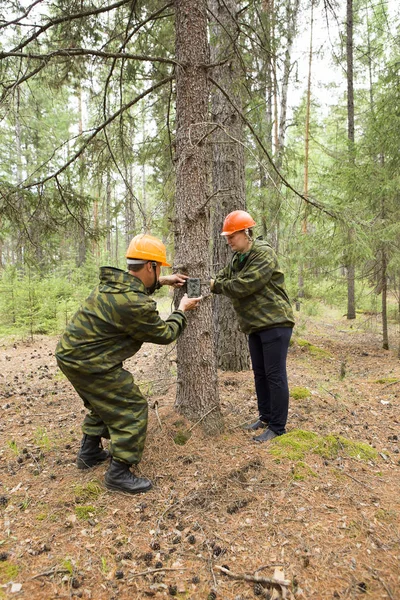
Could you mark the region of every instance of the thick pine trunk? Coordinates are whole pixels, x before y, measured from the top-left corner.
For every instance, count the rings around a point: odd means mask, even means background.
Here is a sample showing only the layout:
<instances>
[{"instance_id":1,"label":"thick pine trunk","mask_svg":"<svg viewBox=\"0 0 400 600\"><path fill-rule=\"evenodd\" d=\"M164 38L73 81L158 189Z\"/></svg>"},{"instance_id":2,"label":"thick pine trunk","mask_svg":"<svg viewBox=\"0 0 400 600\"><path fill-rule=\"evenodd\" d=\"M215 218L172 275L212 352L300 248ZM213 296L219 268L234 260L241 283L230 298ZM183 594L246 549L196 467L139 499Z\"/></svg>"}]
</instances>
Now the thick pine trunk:
<instances>
[{"instance_id":1,"label":"thick pine trunk","mask_svg":"<svg viewBox=\"0 0 400 600\"><path fill-rule=\"evenodd\" d=\"M245 170L244 149L242 144L243 134L242 122L238 114L223 94L215 88L211 95L212 121L218 125L212 136L212 192L214 196L213 223L213 259L214 269L218 270L230 260L232 254L224 239L220 234L224 218L231 211L245 208ZM227 0L223 3L218 0L209 0L209 6L213 16L211 42L211 63L217 63L227 55L233 55L231 60L213 70L213 78L228 94L237 107L241 109L240 88L240 72L235 45L238 33L237 25L234 18L237 12L237 0ZM241 371L249 368L249 356L247 338L240 330L231 301L222 295L214 296L214 317L218 366L225 371Z\"/></svg>"},{"instance_id":2,"label":"thick pine trunk","mask_svg":"<svg viewBox=\"0 0 400 600\"><path fill-rule=\"evenodd\" d=\"M210 275L209 247L210 233L210 211L207 197L206 148L205 134L207 130L208 114L208 86L206 65L208 61L207 22L206 2L202 0L177 0L175 4L176 16L176 58L180 64L176 73L176 89L177 93L176 110L177 127L176 132L176 169L175 266L193 276L199 277L204 281L209 281ZM178 383L175 407L177 411L193 422L201 421L204 431L210 434L221 432L224 428L219 403L216 357L214 347L214 342L211 298L206 298L195 312L188 314L188 327L177 343L177 379Z\"/></svg>"}]
</instances>

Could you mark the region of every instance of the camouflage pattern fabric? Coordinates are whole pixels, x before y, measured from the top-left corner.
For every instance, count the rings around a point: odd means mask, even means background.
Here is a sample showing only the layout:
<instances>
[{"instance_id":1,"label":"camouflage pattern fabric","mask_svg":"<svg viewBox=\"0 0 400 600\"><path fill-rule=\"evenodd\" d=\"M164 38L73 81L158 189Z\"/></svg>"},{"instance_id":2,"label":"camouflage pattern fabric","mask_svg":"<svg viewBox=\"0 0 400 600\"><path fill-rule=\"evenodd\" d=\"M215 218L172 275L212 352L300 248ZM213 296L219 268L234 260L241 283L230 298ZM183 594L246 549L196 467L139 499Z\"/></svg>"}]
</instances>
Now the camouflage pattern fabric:
<instances>
[{"instance_id":1,"label":"camouflage pattern fabric","mask_svg":"<svg viewBox=\"0 0 400 600\"><path fill-rule=\"evenodd\" d=\"M144 342L149 342L166 345L176 340L186 325L186 315L181 311L175 310L164 322L160 317L155 303L148 295L145 287L141 280L122 270L110 267L102 267L100 271L100 282L73 317L67 327L56 348L56 357L63 364L82 373L97 373L106 372L120 365L123 361L137 353Z\"/></svg>"},{"instance_id":2,"label":"camouflage pattern fabric","mask_svg":"<svg viewBox=\"0 0 400 600\"><path fill-rule=\"evenodd\" d=\"M231 262L215 276L213 292L217 294L222 294L230 298L235 309L240 327L243 332L248 334L272 327L294 327L293 313L285 287L283 272L280 270L275 252L268 243L260 239L256 239L247 255L241 260L242 256L238 252L234 253Z\"/></svg>"},{"instance_id":3,"label":"camouflage pattern fabric","mask_svg":"<svg viewBox=\"0 0 400 600\"><path fill-rule=\"evenodd\" d=\"M175 310L164 322L160 317L154 301L149 298L145 287L139 279L122 270L104 266L100 271L100 282L70 321L56 348L56 357L59 367L72 384L89 411L82 425L83 432L89 435L100 435L111 439L110 451L113 457L130 464L136 464L140 461L146 437L148 408L146 400L134 382L132 375L122 367L123 361L137 353L144 342L152 342L158 344L168 344L176 340L186 325L186 315L181 311Z\"/></svg>"}]
</instances>

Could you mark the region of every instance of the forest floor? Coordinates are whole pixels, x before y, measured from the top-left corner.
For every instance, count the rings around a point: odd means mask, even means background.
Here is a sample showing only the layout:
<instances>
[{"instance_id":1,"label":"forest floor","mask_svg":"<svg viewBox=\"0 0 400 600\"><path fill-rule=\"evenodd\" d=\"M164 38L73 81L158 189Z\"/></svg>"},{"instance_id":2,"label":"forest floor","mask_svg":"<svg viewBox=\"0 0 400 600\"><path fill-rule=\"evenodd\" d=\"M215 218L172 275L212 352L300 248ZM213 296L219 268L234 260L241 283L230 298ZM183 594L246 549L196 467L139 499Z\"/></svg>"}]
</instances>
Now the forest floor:
<instances>
[{"instance_id":1,"label":"forest floor","mask_svg":"<svg viewBox=\"0 0 400 600\"><path fill-rule=\"evenodd\" d=\"M57 369L53 354L57 338L40 336L32 341L0 339L0 599L17 598L44 600L75 597L96 600L123 600L172 598L198 600L242 600L254 598L325 599L400 599L400 364L396 350L383 351L376 318L363 315L353 323L328 309L323 316L308 317L298 313L294 341L289 351L288 368L291 393L288 434L266 444L256 444L241 425L257 417L252 372L220 373L219 390L226 431L217 438L206 438L199 425L194 427L174 412L175 349L147 345L127 364L150 401L148 438L139 473L152 478L155 488L145 495L131 496L106 491L103 482L106 465L80 472L74 464L81 437L80 426L84 412L80 399ZM191 436L184 445L178 445L183 433ZM398 333L393 329L391 341L396 348Z\"/></svg>"}]
</instances>

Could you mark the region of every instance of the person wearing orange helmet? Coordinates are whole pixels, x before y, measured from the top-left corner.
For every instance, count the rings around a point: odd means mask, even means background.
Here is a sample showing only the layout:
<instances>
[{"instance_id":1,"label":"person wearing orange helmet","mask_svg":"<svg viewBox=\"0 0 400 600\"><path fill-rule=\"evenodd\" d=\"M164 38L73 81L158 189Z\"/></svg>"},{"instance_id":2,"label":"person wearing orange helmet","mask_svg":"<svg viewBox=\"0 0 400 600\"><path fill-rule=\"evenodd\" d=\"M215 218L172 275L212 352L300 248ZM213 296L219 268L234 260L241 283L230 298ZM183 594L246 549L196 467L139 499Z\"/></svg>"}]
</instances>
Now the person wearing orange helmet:
<instances>
[{"instance_id":1,"label":"person wearing orange helmet","mask_svg":"<svg viewBox=\"0 0 400 600\"><path fill-rule=\"evenodd\" d=\"M138 352L144 342L166 345L177 339L187 325L185 312L196 308L202 298L188 298L187 293L183 296L178 307L165 321L160 318L155 302L148 296L163 285L182 287L188 277L179 273L160 277L161 266L170 266L166 259L166 248L158 238L145 234L134 236L127 250L127 271L111 267L101 267L100 272L100 282L72 318L58 343L55 353L58 365L82 399L87 410L82 426L83 436L77 458L77 468L86 469L104 462L111 456L111 463L105 475L105 484L108 489L134 494L148 491L153 485L147 478L134 476L130 467L139 463L143 452L147 430L148 410L147 401L134 381L131 373L123 368L123 362ZM110 438L110 452L103 449L101 438Z\"/></svg>"},{"instance_id":2,"label":"person wearing orange helmet","mask_svg":"<svg viewBox=\"0 0 400 600\"><path fill-rule=\"evenodd\" d=\"M242 210L236 210L226 216L221 234L225 237L234 254L229 264L216 275L210 282L211 291L216 294L222 294L230 298L236 313L241 330L248 335L249 347L254 376L258 408L258 418L244 428L253 432L263 428L262 434L252 437L257 442L267 442L277 436L285 433L288 414L289 394L286 367L288 349L294 323L293 311L284 285L284 276L279 267L275 252L269 244L261 239L253 239L253 228L256 224L250 214Z\"/></svg>"}]
</instances>

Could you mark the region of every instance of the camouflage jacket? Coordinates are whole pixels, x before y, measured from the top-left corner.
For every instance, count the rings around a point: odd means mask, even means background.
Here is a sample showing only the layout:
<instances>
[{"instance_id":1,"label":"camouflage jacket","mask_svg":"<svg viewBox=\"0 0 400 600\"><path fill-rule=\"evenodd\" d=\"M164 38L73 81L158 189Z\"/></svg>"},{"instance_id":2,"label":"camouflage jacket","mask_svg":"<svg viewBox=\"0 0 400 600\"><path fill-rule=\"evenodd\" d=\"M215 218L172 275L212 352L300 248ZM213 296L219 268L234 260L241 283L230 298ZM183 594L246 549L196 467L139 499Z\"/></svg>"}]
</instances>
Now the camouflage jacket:
<instances>
[{"instance_id":1,"label":"camouflage jacket","mask_svg":"<svg viewBox=\"0 0 400 600\"><path fill-rule=\"evenodd\" d=\"M230 263L215 276L213 292L217 294L223 294L231 299L242 331L247 334L273 327L294 327L293 313L285 287L283 273L279 268L275 252L267 242L257 239L253 244L249 252L241 263L239 252L234 254Z\"/></svg>"},{"instance_id":2,"label":"camouflage jacket","mask_svg":"<svg viewBox=\"0 0 400 600\"><path fill-rule=\"evenodd\" d=\"M164 321L160 318L155 303L148 295L145 287L141 280L125 271L110 267L101 267L100 272L100 282L85 301L69 323L56 348L56 358L64 365L83 373L105 372L119 365L125 360L138 352L144 342L149 342L166 345L176 340L186 325L186 316L182 311L176 310Z\"/></svg>"}]
</instances>

